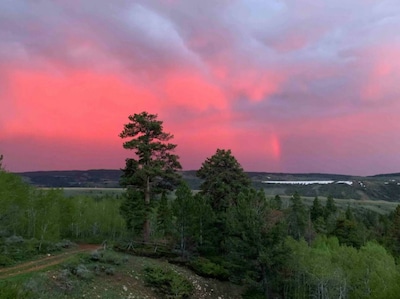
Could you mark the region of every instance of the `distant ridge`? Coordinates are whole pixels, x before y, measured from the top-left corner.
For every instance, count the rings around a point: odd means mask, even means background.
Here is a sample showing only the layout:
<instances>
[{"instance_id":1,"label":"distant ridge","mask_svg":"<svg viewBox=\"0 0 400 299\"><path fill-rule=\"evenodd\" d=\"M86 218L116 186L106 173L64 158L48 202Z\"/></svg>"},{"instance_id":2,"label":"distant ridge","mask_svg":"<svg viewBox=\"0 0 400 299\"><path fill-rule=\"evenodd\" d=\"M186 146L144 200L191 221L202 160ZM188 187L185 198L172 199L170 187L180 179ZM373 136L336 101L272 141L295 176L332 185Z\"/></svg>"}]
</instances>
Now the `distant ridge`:
<instances>
[{"instance_id":1,"label":"distant ridge","mask_svg":"<svg viewBox=\"0 0 400 299\"><path fill-rule=\"evenodd\" d=\"M400 177L400 173L391 173L387 174L380 174L369 176L370 177Z\"/></svg>"},{"instance_id":2,"label":"distant ridge","mask_svg":"<svg viewBox=\"0 0 400 299\"><path fill-rule=\"evenodd\" d=\"M21 172L16 174L21 176L25 181L33 185L44 187L52 187L56 188L65 187L119 187L119 180L122 173L122 170L98 169L93 169L89 170L68 170L46 171L41 171Z\"/></svg>"},{"instance_id":3,"label":"distant ridge","mask_svg":"<svg viewBox=\"0 0 400 299\"><path fill-rule=\"evenodd\" d=\"M280 173L258 172L246 172L249 176L255 188L264 190L268 196L282 195L289 196L297 191L301 196L312 197L318 196L325 197L330 195L338 199L375 200L382 200L400 202L400 173L386 174L380 174L372 176L356 176L336 174L316 173ZM40 187L60 188L77 187L102 188L116 188L120 187L119 182L122 171L114 169L93 169L89 170L70 170L48 171L35 171L15 173L22 177L27 183ZM319 181L317 180L325 181L329 180L336 181L352 181L351 185L345 184L310 184L304 185L268 184L262 182L269 181ZM199 190L202 182L196 175L196 170L189 170L187 171L181 171L182 177L189 185L192 190Z\"/></svg>"}]
</instances>

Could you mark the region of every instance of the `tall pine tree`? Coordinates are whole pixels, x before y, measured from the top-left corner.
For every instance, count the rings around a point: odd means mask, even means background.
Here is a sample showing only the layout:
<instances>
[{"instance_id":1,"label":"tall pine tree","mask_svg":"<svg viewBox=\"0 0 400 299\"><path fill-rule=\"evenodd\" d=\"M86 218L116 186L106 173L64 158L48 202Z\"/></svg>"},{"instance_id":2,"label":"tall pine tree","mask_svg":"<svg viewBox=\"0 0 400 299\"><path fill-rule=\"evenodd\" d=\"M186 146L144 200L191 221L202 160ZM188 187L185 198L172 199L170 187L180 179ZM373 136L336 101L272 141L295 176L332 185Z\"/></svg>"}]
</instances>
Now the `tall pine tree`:
<instances>
[{"instance_id":1,"label":"tall pine tree","mask_svg":"<svg viewBox=\"0 0 400 299\"><path fill-rule=\"evenodd\" d=\"M177 145L168 142L174 137L169 133L164 132L162 121L157 120L157 115L146 112L129 116L129 123L125 124L123 130L119 136L124 139L130 139L122 144L125 149L134 150L135 157L126 159L126 163L121 180L121 185L128 189L127 196L131 192L135 195L131 200L137 200L138 194L142 196L144 203L143 238L145 242L149 241L150 235L150 206L151 200L154 195L159 194L166 190L172 190L178 182L180 177L176 170L181 169L178 156L172 153ZM127 212L122 215L128 215L131 213ZM128 224L130 219L127 219ZM135 192L130 191L135 190Z\"/></svg>"}]
</instances>

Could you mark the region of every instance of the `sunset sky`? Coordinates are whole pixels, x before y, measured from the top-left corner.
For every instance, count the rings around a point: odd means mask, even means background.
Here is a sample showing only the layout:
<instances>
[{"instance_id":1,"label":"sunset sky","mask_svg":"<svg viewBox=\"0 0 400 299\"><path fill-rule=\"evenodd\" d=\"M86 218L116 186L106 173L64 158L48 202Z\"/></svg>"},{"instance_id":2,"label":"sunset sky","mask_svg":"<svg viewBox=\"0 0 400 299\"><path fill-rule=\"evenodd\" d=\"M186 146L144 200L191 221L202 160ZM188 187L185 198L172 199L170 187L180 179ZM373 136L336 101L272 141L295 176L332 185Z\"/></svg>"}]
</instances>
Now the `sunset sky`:
<instances>
[{"instance_id":1,"label":"sunset sky","mask_svg":"<svg viewBox=\"0 0 400 299\"><path fill-rule=\"evenodd\" d=\"M18 0L0 0L0 154L4 154L4 164L8 171L118 169L132 153L122 148L123 140L118 137L130 114L146 111L157 114L164 123L165 130L175 135L173 142L178 144L177 153L185 170L198 169L206 158L214 154L217 148L230 149L246 171L287 172L316 172L361 175L400 172L400 0L263 0L158 0L129 1L119 0Z\"/></svg>"}]
</instances>

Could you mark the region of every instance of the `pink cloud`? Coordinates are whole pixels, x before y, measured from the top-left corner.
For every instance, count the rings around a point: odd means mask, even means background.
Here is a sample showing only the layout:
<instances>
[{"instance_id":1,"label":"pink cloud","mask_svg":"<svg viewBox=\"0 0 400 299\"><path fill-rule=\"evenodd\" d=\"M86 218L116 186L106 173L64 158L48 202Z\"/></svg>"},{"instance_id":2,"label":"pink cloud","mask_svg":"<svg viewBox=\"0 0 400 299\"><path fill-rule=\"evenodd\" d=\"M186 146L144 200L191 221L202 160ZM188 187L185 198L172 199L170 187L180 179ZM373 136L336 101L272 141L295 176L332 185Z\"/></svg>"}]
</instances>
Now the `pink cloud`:
<instances>
[{"instance_id":1,"label":"pink cloud","mask_svg":"<svg viewBox=\"0 0 400 299\"><path fill-rule=\"evenodd\" d=\"M0 134L0 153L4 153L10 169L82 168L99 167L117 168L130 153L123 150L118 135L129 114L145 111L158 114L168 131L174 134L184 168L196 168L218 148L231 149L246 170L285 171L329 171L353 173L371 173L400 169L398 154L400 146L395 137L400 128L397 120L400 113L399 94L400 65L397 58L400 49L397 36L399 7L388 2L372 2L366 6L359 0L312 3L308 1L280 2L240 1L203 1L201 5L194 1L138 1L134 2L97 0L78 5L67 1L29 3L6 1L0 3Z\"/></svg>"},{"instance_id":2,"label":"pink cloud","mask_svg":"<svg viewBox=\"0 0 400 299\"><path fill-rule=\"evenodd\" d=\"M102 139L106 135L112 138L118 134L116 125L121 123L129 115L138 110L158 110L160 106L152 93L138 84L134 85L118 75L101 73L90 71L76 71L72 70L65 73L54 73L31 70L13 70L9 77L9 98L12 102L14 113L19 116L7 122L6 133L14 135L30 134L45 137L51 137L62 136L74 139Z\"/></svg>"},{"instance_id":3,"label":"pink cloud","mask_svg":"<svg viewBox=\"0 0 400 299\"><path fill-rule=\"evenodd\" d=\"M227 98L219 86L214 83L210 82L205 78L193 72L171 72L166 75L161 90L165 95L167 101L174 104L188 107L188 109L192 109L201 112L206 110L209 108L214 108L219 110L226 109L228 105ZM168 104L164 105L168 107Z\"/></svg>"}]
</instances>

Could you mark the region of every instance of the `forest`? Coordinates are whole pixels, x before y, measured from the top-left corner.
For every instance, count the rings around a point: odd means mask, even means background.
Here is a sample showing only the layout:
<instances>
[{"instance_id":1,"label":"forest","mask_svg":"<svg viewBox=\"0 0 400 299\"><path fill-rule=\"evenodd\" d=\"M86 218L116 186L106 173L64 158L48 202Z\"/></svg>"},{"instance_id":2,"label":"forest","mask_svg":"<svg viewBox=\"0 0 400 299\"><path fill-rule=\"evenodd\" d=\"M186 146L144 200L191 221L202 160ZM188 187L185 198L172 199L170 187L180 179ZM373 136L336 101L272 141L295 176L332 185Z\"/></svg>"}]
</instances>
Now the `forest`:
<instances>
[{"instance_id":1,"label":"forest","mask_svg":"<svg viewBox=\"0 0 400 299\"><path fill-rule=\"evenodd\" d=\"M63 189L44 189L31 186L15 175L0 167L0 270L41 255L57 252L71 243L106 244L112 251L161 259L188 269L198 275L240 286L240 293L233 298L398 298L400 291L400 205L388 214L381 214L370 210L339 207L331 195L326 199L314 198L312 205L305 205L302 194L295 190L288 201L279 195L267 197L264 191L255 188L230 149L216 149L215 154L205 160L196 174L202 181L199 190L193 191L178 173L181 168L178 156L173 152L177 145L170 143L174 136L163 131L163 124L156 115L144 112L129 116L129 123L125 124L120 136L124 141L123 145L132 155L126 161L120 183L126 190L121 194L65 196ZM175 278L174 273L154 267L143 269L149 285L153 287L160 298L194 298L193 287L187 280ZM47 298L20 281L0 282L0 298ZM66 298L71 290L67 288L60 288L59 293Z\"/></svg>"}]
</instances>

